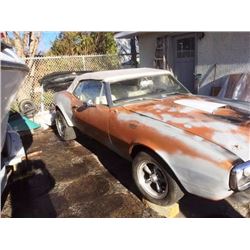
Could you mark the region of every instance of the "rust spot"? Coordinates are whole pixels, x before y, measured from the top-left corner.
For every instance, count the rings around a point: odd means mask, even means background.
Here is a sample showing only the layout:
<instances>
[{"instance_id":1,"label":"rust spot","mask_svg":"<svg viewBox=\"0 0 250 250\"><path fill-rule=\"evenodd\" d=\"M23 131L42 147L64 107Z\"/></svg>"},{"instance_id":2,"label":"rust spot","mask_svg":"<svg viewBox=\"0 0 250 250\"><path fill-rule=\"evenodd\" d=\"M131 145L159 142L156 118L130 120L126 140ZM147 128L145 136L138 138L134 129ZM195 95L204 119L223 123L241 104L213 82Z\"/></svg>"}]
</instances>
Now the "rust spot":
<instances>
[{"instance_id":1,"label":"rust spot","mask_svg":"<svg viewBox=\"0 0 250 250\"><path fill-rule=\"evenodd\" d=\"M147 142L151 149L156 151L164 149L168 154L180 154L187 155L194 158L198 158L206 160L218 166L226 169L230 169L232 165L230 161L224 162L218 162L211 158L213 157L208 155L201 151L197 151L192 148L191 145L188 145L180 140L175 138L170 135L165 135L163 136L160 132L146 124L141 124L140 129L136 135L129 130L123 129L123 133L120 133L121 129L129 126L129 122L123 121L117 121L117 123L113 121L115 125L112 128L112 136L118 138L123 141L129 146L136 140L143 142L146 138L150 139ZM128 150L126 147L122 150ZM209 128L206 132L210 132ZM150 138L149 137L150 134Z\"/></svg>"},{"instance_id":2,"label":"rust spot","mask_svg":"<svg viewBox=\"0 0 250 250\"><path fill-rule=\"evenodd\" d=\"M134 129L138 128L137 127L137 124L131 123L129 123L129 128Z\"/></svg>"}]
</instances>

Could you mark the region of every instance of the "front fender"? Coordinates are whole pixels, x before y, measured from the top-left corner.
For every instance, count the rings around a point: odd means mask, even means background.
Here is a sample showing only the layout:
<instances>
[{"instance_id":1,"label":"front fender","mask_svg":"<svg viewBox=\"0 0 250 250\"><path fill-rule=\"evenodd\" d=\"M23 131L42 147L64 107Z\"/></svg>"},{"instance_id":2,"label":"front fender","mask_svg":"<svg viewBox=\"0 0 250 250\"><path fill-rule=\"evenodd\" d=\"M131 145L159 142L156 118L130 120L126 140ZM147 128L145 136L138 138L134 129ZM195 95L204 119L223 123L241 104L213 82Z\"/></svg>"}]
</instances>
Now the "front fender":
<instances>
[{"instance_id":1,"label":"front fender","mask_svg":"<svg viewBox=\"0 0 250 250\"><path fill-rule=\"evenodd\" d=\"M147 148L154 152L168 165L182 185L188 192L207 199L216 200L224 199L232 194L233 192L229 187L229 180L231 168L233 167L233 163L237 158L236 156L223 148L201 138L194 136L182 131L178 136L182 138L179 142L186 144L190 147L190 151L183 152L181 148L178 151L178 145L172 141L170 146L177 149L173 151L168 151L167 139L165 145L159 144L156 137L152 138L149 140L141 138L140 140L134 141L129 150L131 154L134 148L139 146ZM191 150L196 151L196 155L190 154Z\"/></svg>"}]
</instances>

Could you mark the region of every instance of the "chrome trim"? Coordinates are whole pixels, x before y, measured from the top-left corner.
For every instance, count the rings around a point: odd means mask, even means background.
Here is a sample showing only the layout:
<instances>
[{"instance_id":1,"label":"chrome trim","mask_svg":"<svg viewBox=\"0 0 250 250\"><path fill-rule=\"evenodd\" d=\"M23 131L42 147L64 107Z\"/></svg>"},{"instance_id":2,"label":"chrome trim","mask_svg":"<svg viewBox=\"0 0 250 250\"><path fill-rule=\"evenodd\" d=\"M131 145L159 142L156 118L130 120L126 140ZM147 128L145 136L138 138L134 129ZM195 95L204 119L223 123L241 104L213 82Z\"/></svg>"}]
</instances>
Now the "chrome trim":
<instances>
[{"instance_id":1,"label":"chrome trim","mask_svg":"<svg viewBox=\"0 0 250 250\"><path fill-rule=\"evenodd\" d=\"M250 187L250 179L249 177L244 175L244 170L246 169L250 169L250 161L248 161L237 165L231 170L229 184L230 188L234 191L241 191L245 190ZM240 178L248 178L247 182L239 187L239 182ZM241 175L240 177L238 176Z\"/></svg>"},{"instance_id":2,"label":"chrome trim","mask_svg":"<svg viewBox=\"0 0 250 250\"><path fill-rule=\"evenodd\" d=\"M250 182L247 182L247 183L239 187L237 191L243 191L249 188L250 186Z\"/></svg>"},{"instance_id":3,"label":"chrome trim","mask_svg":"<svg viewBox=\"0 0 250 250\"><path fill-rule=\"evenodd\" d=\"M250 161L246 161L248 162L244 162L235 166L232 170L232 171L237 172L241 171L249 167L250 169Z\"/></svg>"}]
</instances>

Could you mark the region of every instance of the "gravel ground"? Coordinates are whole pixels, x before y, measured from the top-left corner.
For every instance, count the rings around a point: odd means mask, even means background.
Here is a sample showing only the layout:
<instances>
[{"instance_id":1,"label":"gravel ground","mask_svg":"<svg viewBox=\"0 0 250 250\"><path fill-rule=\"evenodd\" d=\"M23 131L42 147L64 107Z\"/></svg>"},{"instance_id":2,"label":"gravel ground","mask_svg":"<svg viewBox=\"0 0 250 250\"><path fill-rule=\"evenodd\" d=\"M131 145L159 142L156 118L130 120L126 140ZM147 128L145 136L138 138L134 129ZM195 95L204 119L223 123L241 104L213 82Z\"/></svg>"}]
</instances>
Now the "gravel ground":
<instances>
[{"instance_id":1,"label":"gravel ground","mask_svg":"<svg viewBox=\"0 0 250 250\"><path fill-rule=\"evenodd\" d=\"M1 217L92 217L96 218L101 217L142 217L146 218L151 217L159 217L156 212L145 206L137 189L132 179L131 166L129 162L123 159L105 147L85 136L81 135L77 141L69 142L63 142L59 140L52 129L49 129L44 131L40 130L32 135L27 135L23 136L23 141L28 154L33 152L42 151L39 153L29 157L29 161L22 163L23 171L12 175L10 182L4 194L3 202L5 201L2 211ZM250 217L250 189L248 191L233 195L226 200L214 202L203 199L191 195L187 195L179 202L180 214L176 217Z\"/></svg>"},{"instance_id":2,"label":"gravel ground","mask_svg":"<svg viewBox=\"0 0 250 250\"><path fill-rule=\"evenodd\" d=\"M22 164L23 171L12 176L10 183L5 193L6 199L1 216L6 217L93 217L158 217L155 213L144 205L136 195L125 187L115 178L109 172L102 164L97 156L79 143L74 141L69 143L60 141L52 130L38 131L32 135L27 135L22 138L28 154L33 152L42 151L38 155L30 156L28 161Z\"/></svg>"}]
</instances>

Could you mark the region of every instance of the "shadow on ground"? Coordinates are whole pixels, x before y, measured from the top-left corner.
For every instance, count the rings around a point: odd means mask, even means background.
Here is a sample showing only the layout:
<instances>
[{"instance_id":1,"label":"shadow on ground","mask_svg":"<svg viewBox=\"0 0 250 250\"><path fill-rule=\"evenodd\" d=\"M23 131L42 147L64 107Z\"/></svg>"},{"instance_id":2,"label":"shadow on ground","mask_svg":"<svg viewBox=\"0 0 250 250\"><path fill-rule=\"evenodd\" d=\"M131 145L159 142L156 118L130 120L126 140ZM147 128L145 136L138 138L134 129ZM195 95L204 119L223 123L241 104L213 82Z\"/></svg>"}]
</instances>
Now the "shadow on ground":
<instances>
[{"instance_id":1,"label":"shadow on ground","mask_svg":"<svg viewBox=\"0 0 250 250\"><path fill-rule=\"evenodd\" d=\"M106 169L124 186L131 192L135 194L139 199L143 199L139 191L136 186L132 177L132 172L131 163L118 155L106 147L95 140L87 136L82 134L78 131L77 132L77 142L79 142L82 146L86 148L97 156L99 160Z\"/></svg>"},{"instance_id":2,"label":"shadow on ground","mask_svg":"<svg viewBox=\"0 0 250 250\"><path fill-rule=\"evenodd\" d=\"M139 218L144 217L159 217L154 212L147 210L142 202L129 192L131 192L141 199L142 198L133 180L132 175L131 163L123 159L109 149L92 139L84 135L79 134L77 142L63 142L58 139L51 129L37 133L34 137L33 146L28 145L30 153L39 150L43 153L23 162L22 172L16 173L12 175L9 187L9 196L7 204L4 209L4 217L27 217L25 218L37 217L49 218L56 217L80 217L91 218L116 217L135 217ZM203 218L224 217L243 217L226 201L213 202L191 195L186 195L179 203L180 209L183 217Z\"/></svg>"},{"instance_id":3,"label":"shadow on ground","mask_svg":"<svg viewBox=\"0 0 250 250\"><path fill-rule=\"evenodd\" d=\"M77 141L84 147L85 147L96 155L105 168L118 180L130 191L134 193L139 199L143 199L133 180L132 175L131 163L126 160L122 158L112 151L98 142L92 139L87 136L82 134L78 130L78 137ZM180 201L179 204L180 210L184 217L193 218L230 218L228 217L236 218L240 218L243 216L235 210L226 200L216 201L212 201L195 196L190 194L186 194Z\"/></svg>"},{"instance_id":4,"label":"shadow on ground","mask_svg":"<svg viewBox=\"0 0 250 250\"><path fill-rule=\"evenodd\" d=\"M19 172L12 175L10 182L9 188L11 209L11 217L20 218L18 217L27 218L52 218L57 216L57 215L48 193L55 186L55 181L46 168L44 162L40 160L35 160L31 161L23 161L21 166L22 172Z\"/></svg>"},{"instance_id":5,"label":"shadow on ground","mask_svg":"<svg viewBox=\"0 0 250 250\"><path fill-rule=\"evenodd\" d=\"M8 198L2 212L2 217L23 217L27 218L36 217L42 218L65 217L87 218L122 217L130 218L133 217L139 218L144 217L157 217L151 210L147 208L118 181L102 165L95 155L90 151L77 142L64 142L59 140L51 130L37 132L34 136L34 141L28 151L29 160L22 163L22 172L16 173L12 176L9 187L9 193ZM116 159L114 164L121 164ZM112 159L108 162L113 164ZM38 151L40 154L33 154Z\"/></svg>"},{"instance_id":6,"label":"shadow on ground","mask_svg":"<svg viewBox=\"0 0 250 250\"><path fill-rule=\"evenodd\" d=\"M56 213L48 193L55 186L55 181L47 169L45 163L41 160L29 160L27 157L27 152L31 149L34 142L33 135L30 128L23 117L18 112L11 112L9 120L14 129L16 129L20 135L26 155L26 159L19 163L16 171L12 173L8 181L8 184L4 193L1 206L2 210L9 195L9 201L7 205L10 207L10 211L9 216L18 218L45 217L43 218L52 217L56 217ZM38 129L36 133L40 133Z\"/></svg>"},{"instance_id":7,"label":"shadow on ground","mask_svg":"<svg viewBox=\"0 0 250 250\"><path fill-rule=\"evenodd\" d=\"M213 201L205 199L190 194L186 194L179 202L179 205L181 213L186 217L191 218L243 218L243 216L239 213L225 200L217 201Z\"/></svg>"}]
</instances>

